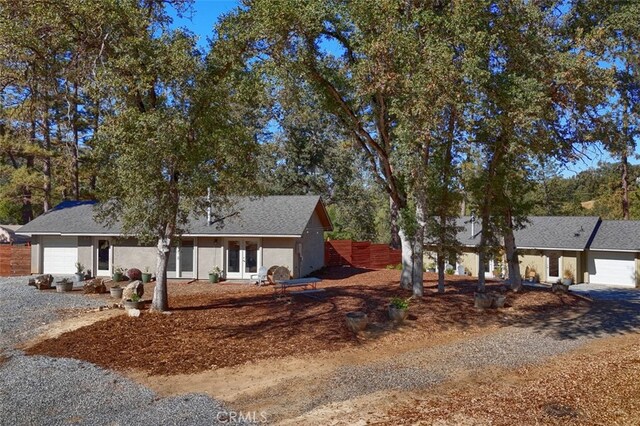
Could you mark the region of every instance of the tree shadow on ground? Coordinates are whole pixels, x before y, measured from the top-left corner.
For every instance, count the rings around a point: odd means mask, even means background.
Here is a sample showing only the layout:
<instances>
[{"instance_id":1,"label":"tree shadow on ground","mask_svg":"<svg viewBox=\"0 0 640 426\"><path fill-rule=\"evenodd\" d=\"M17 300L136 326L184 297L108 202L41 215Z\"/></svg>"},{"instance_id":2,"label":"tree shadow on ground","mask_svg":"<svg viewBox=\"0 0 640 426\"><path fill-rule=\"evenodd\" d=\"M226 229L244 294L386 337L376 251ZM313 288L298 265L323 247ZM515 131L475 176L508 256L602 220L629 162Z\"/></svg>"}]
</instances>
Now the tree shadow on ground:
<instances>
[{"instance_id":1,"label":"tree shadow on ground","mask_svg":"<svg viewBox=\"0 0 640 426\"><path fill-rule=\"evenodd\" d=\"M587 309L577 314L573 311L559 312L553 315L546 312L538 312L534 309L523 308L524 314L514 319L510 325L518 327L531 328L538 332L550 334L559 339L595 338L619 335L634 332L640 332L640 304L635 302L617 301L593 301Z\"/></svg>"}]
</instances>

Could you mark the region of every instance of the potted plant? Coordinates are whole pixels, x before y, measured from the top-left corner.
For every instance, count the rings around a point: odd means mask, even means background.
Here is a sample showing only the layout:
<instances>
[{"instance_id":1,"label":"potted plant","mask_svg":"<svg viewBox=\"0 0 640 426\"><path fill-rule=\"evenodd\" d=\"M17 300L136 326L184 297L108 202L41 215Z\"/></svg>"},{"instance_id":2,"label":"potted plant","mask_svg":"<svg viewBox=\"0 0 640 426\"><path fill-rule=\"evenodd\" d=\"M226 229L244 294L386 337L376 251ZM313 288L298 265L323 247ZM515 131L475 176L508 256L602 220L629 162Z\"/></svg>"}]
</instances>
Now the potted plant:
<instances>
[{"instance_id":1,"label":"potted plant","mask_svg":"<svg viewBox=\"0 0 640 426\"><path fill-rule=\"evenodd\" d=\"M430 272L436 272L436 266L434 262L430 262L427 268L427 271Z\"/></svg>"},{"instance_id":2,"label":"potted plant","mask_svg":"<svg viewBox=\"0 0 640 426\"><path fill-rule=\"evenodd\" d=\"M409 303L409 299L404 299L397 297L393 297L388 307L388 311L389 317L394 323L399 324L403 322L407 318Z\"/></svg>"},{"instance_id":3,"label":"potted plant","mask_svg":"<svg viewBox=\"0 0 640 426\"><path fill-rule=\"evenodd\" d=\"M368 322L368 317L366 313L359 311L353 312L347 312L345 317L347 325L350 331L352 331L355 335L366 329Z\"/></svg>"},{"instance_id":4,"label":"potted plant","mask_svg":"<svg viewBox=\"0 0 640 426\"><path fill-rule=\"evenodd\" d=\"M112 298L116 299L120 299L122 298L122 294L124 289L118 284L116 283L114 286L110 287L110 294Z\"/></svg>"},{"instance_id":5,"label":"potted plant","mask_svg":"<svg viewBox=\"0 0 640 426\"><path fill-rule=\"evenodd\" d=\"M568 268L564 270L562 283L567 287L573 284L574 280L574 275L572 270Z\"/></svg>"},{"instance_id":6,"label":"potted plant","mask_svg":"<svg viewBox=\"0 0 640 426\"><path fill-rule=\"evenodd\" d=\"M74 274L76 282L82 282L84 279L84 267L80 262L76 262L75 265L76 269L76 273Z\"/></svg>"},{"instance_id":7,"label":"potted plant","mask_svg":"<svg viewBox=\"0 0 640 426\"><path fill-rule=\"evenodd\" d=\"M123 302L125 309L139 309L140 301L141 297L135 292L130 296L131 297Z\"/></svg>"},{"instance_id":8,"label":"potted plant","mask_svg":"<svg viewBox=\"0 0 640 426\"><path fill-rule=\"evenodd\" d=\"M222 271L218 266L215 266L209 273L209 282L212 283L217 283L219 282Z\"/></svg>"},{"instance_id":9,"label":"potted plant","mask_svg":"<svg viewBox=\"0 0 640 426\"><path fill-rule=\"evenodd\" d=\"M72 291L73 287L73 281L70 280L66 278L64 278L56 283L56 291L59 292L67 292Z\"/></svg>"},{"instance_id":10,"label":"potted plant","mask_svg":"<svg viewBox=\"0 0 640 426\"><path fill-rule=\"evenodd\" d=\"M152 275L149 270L149 268L147 265L145 268L145 272L142 273L141 278L142 276L142 281L143 283L147 283L151 281L151 277Z\"/></svg>"},{"instance_id":11,"label":"potted plant","mask_svg":"<svg viewBox=\"0 0 640 426\"><path fill-rule=\"evenodd\" d=\"M114 271L112 275L112 280L116 282L118 282L122 281L123 276L124 272L123 268L119 267L115 267Z\"/></svg>"}]
</instances>

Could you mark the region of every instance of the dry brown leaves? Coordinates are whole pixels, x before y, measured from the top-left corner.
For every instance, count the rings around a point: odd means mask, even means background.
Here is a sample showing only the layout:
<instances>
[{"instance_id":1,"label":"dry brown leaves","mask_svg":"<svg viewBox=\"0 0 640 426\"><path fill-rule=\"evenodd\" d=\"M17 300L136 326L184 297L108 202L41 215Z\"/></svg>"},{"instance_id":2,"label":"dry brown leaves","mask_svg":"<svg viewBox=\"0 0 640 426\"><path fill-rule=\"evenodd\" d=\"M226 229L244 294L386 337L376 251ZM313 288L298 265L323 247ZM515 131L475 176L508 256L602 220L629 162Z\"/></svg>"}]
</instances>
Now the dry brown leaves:
<instances>
[{"instance_id":1,"label":"dry brown leaves","mask_svg":"<svg viewBox=\"0 0 640 426\"><path fill-rule=\"evenodd\" d=\"M526 424L571 425L599 424L606 425L620 424L631 425L640 423L640 335L633 334L622 338L614 339L615 343L607 342L607 349L592 350L587 353L577 353L540 365L518 369L512 373L484 378L469 382L465 385L456 384L452 389L432 389L422 398L416 398L413 403L395 408L388 413L384 424L480 424L503 425Z\"/></svg>"},{"instance_id":2,"label":"dry brown leaves","mask_svg":"<svg viewBox=\"0 0 640 426\"><path fill-rule=\"evenodd\" d=\"M386 323L386 306L392 296L409 297L410 293L399 288L399 270L364 271L351 268L332 268L325 272L321 286L327 290L323 302L298 296L292 303L274 299L272 288L233 284L212 285L207 283L169 283L171 315L145 312L139 319L122 316L99 322L42 342L28 349L28 353L81 359L114 369L139 369L154 375L189 373L242 364L256 360L286 356L314 354L323 351L332 351L374 343L355 338L345 327L344 313L355 310L366 310L371 322ZM514 321L534 321L536 315L578 309L586 303L571 296L556 296L547 291L526 291L520 294L510 294L508 300L513 307L498 311L477 312L472 306L475 283L464 277L447 277L447 293L438 295L436 289L436 274L426 273L425 278L425 297L411 303L408 331L400 334L389 333L396 345L398 337L407 342L420 338L433 338L436 334L454 329L464 331L509 324ZM152 285L145 290L145 300L151 297ZM375 344L384 343L384 333Z\"/></svg>"}]
</instances>

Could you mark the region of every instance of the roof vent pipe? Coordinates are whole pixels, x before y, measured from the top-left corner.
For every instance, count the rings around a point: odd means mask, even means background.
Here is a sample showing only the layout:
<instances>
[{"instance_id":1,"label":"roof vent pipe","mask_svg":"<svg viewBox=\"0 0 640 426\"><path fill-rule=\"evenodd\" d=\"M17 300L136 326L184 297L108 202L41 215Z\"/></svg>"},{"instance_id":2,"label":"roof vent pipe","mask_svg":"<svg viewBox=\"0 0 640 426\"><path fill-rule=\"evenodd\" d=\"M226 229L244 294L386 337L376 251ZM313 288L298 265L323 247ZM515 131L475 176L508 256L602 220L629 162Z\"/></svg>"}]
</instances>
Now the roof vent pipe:
<instances>
[{"instance_id":1,"label":"roof vent pipe","mask_svg":"<svg viewBox=\"0 0 640 426\"><path fill-rule=\"evenodd\" d=\"M475 236L475 214L476 213L472 212L470 222L471 220L471 238L473 239Z\"/></svg>"},{"instance_id":2,"label":"roof vent pipe","mask_svg":"<svg viewBox=\"0 0 640 426\"><path fill-rule=\"evenodd\" d=\"M207 204L208 202L207 209L207 225L208 227L211 223L211 194L210 187L208 187L207 190Z\"/></svg>"}]
</instances>

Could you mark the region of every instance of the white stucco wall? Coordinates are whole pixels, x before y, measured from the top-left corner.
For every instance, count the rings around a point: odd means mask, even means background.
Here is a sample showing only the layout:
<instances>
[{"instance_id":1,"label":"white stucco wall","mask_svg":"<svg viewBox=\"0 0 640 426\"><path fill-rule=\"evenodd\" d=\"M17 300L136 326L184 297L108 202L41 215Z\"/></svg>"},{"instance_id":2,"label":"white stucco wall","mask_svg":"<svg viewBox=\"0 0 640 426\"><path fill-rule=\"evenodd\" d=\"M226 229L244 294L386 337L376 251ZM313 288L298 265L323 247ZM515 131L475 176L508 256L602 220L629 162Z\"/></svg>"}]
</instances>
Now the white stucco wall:
<instances>
[{"instance_id":1,"label":"white stucco wall","mask_svg":"<svg viewBox=\"0 0 640 426\"><path fill-rule=\"evenodd\" d=\"M119 267L125 270L131 268L136 268L142 270L143 272L147 266L151 271L155 271L156 261L156 247L149 247L139 246L136 239L130 238L126 239L112 240L113 248L113 256L112 263L114 268Z\"/></svg>"},{"instance_id":2,"label":"white stucco wall","mask_svg":"<svg viewBox=\"0 0 640 426\"><path fill-rule=\"evenodd\" d=\"M321 269L324 265L324 229L317 213L315 211L308 223L300 241L302 245L300 266L297 275L301 277L308 275L317 270ZM293 254L297 257L298 253Z\"/></svg>"},{"instance_id":3,"label":"white stucco wall","mask_svg":"<svg viewBox=\"0 0 640 426\"><path fill-rule=\"evenodd\" d=\"M41 243L41 236L31 236L31 274L37 274L41 273L42 269L41 252L42 254Z\"/></svg>"},{"instance_id":4,"label":"white stucco wall","mask_svg":"<svg viewBox=\"0 0 640 426\"><path fill-rule=\"evenodd\" d=\"M295 276L296 272L294 268L294 251L296 239L292 238L263 237L262 240L262 263L267 269L274 265L287 267Z\"/></svg>"},{"instance_id":5,"label":"white stucco wall","mask_svg":"<svg viewBox=\"0 0 640 426\"><path fill-rule=\"evenodd\" d=\"M223 238L202 237L197 238L197 279L208 279L209 272L217 265L222 271L225 269L224 265L223 248L222 244Z\"/></svg>"}]
</instances>

